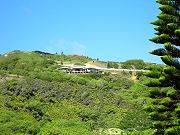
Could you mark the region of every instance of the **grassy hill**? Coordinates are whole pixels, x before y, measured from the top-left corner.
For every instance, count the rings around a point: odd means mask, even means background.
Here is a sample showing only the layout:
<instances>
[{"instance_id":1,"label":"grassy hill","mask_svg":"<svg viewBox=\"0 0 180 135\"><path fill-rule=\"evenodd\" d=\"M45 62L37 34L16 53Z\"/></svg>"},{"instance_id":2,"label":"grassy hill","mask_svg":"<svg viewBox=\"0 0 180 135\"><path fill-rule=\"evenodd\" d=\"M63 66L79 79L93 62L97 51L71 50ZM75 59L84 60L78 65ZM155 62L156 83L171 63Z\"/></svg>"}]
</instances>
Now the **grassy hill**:
<instances>
[{"instance_id":1,"label":"grassy hill","mask_svg":"<svg viewBox=\"0 0 180 135\"><path fill-rule=\"evenodd\" d=\"M29 72L43 70L53 70L60 66L57 64L66 63L76 64L78 63L83 65L84 64L93 59L88 58L85 56L71 56L63 55L53 54L37 51L29 52L17 51L13 51L11 52L0 56L0 67L2 70L6 70L10 72L11 73L22 75L28 74Z\"/></svg>"},{"instance_id":2,"label":"grassy hill","mask_svg":"<svg viewBox=\"0 0 180 135\"><path fill-rule=\"evenodd\" d=\"M146 86L142 85L143 81L147 79L146 77L142 76L136 81L129 80L130 74L128 73L123 73L116 75L112 75L108 73L103 74L99 73L82 74L76 75L68 74L55 70L59 66L59 62L68 63L94 64L94 66L105 66L105 62L94 61L90 58L83 56L70 56L46 53L37 51L31 52L14 51L0 56L0 130L0 134L17 135L21 134L26 135L61 135L107 135L116 132L127 135L132 134L152 134L153 131L149 128L151 122L148 118L147 114L143 109L143 105L150 100L146 98L148 91Z\"/></svg>"},{"instance_id":3,"label":"grassy hill","mask_svg":"<svg viewBox=\"0 0 180 135\"><path fill-rule=\"evenodd\" d=\"M60 66L62 64L82 65L84 65L97 68L98 67L104 68L108 67L109 64L111 69L112 68L115 63L117 67L121 68L138 69L144 69L144 68L147 64L142 60L129 60L125 62L111 62L101 61L90 58L86 56L79 55L75 55L55 54L51 54L46 52L36 51L28 52L16 50L11 52L10 52L3 55L0 55L0 68L3 70L7 70L13 73L18 74L28 74L28 72L39 70L53 70ZM22 70L20 71L24 73L18 73L18 70ZM15 70L16 68L16 72Z\"/></svg>"}]
</instances>

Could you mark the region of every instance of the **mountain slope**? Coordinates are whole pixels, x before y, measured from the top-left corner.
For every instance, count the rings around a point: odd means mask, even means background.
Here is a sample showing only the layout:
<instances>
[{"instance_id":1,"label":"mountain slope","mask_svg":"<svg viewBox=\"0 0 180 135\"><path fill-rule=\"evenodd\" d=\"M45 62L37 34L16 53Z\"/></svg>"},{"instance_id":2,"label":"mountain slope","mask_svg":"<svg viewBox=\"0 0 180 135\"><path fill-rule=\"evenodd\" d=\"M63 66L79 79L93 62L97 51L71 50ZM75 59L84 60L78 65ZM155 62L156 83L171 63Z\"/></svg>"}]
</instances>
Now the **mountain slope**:
<instances>
[{"instance_id":1,"label":"mountain slope","mask_svg":"<svg viewBox=\"0 0 180 135\"><path fill-rule=\"evenodd\" d=\"M107 135L109 130L113 129L117 129L117 131L121 131L125 134L132 134L130 133L142 134L147 133L151 135L152 131L148 129L151 121L147 119L147 114L143 110L143 105L146 100L144 95L147 95L147 88L142 85L141 79L135 82L129 79L129 73L124 73L117 75L112 75L108 73L103 74L99 73L82 74L76 75L68 74L55 70L59 65L55 61L61 61L63 56L63 62L76 61L80 60L83 64L87 63L92 66L97 66L98 64L91 59L83 56L67 56L55 54L50 54L39 52L28 52L14 51L1 56L0 57L0 117L0 126L1 134L21 134L28 135L32 134L43 135L41 134L49 135L53 134L72 135L91 135L102 134ZM142 80L147 79L142 76Z\"/></svg>"}]
</instances>

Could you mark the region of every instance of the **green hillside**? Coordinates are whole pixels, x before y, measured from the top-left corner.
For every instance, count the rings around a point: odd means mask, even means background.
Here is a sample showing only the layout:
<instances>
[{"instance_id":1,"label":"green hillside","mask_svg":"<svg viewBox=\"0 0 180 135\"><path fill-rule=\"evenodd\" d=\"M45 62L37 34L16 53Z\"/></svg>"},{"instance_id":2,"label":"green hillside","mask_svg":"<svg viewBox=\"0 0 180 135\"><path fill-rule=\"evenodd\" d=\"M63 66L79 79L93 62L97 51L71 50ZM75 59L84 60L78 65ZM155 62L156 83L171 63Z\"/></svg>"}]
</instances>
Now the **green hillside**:
<instances>
[{"instance_id":1,"label":"green hillside","mask_svg":"<svg viewBox=\"0 0 180 135\"><path fill-rule=\"evenodd\" d=\"M127 135L132 134L152 134L153 131L149 128L151 121L147 118L147 114L143 109L143 105L150 101L144 96L147 96L148 90L146 86L142 85L147 78L141 75L140 79L135 81L130 80L130 74L124 72L117 75L112 75L109 73L100 73L80 74L76 75L68 74L55 70L59 65L58 61L65 63L78 63L85 64L92 61L92 59L84 56L70 56L45 53L37 51L31 52L14 51L0 56L0 130L2 135L32 135L94 135L104 135L113 134L113 132L117 132L117 134L123 134Z\"/></svg>"},{"instance_id":2,"label":"green hillside","mask_svg":"<svg viewBox=\"0 0 180 135\"><path fill-rule=\"evenodd\" d=\"M68 63L74 64L78 63L83 65L84 64L93 59L88 58L85 56L68 56L63 54L57 55L59 54L53 54L37 51L29 52L17 51L13 51L11 52L0 56L0 67L2 70L6 70L10 72L10 73L22 75L29 75L30 72L46 70L53 70L59 67L60 67L59 64Z\"/></svg>"}]
</instances>

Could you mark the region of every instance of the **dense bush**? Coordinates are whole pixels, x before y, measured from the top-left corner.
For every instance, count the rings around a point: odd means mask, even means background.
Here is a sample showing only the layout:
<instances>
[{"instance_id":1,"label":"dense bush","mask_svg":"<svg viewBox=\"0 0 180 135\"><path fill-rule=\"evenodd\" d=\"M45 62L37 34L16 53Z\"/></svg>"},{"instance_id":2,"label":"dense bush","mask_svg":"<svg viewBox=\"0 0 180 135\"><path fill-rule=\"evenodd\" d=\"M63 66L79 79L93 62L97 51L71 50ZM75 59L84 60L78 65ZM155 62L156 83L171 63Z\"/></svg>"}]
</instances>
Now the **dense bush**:
<instances>
[{"instance_id":1,"label":"dense bush","mask_svg":"<svg viewBox=\"0 0 180 135\"><path fill-rule=\"evenodd\" d=\"M46 134L79 135L92 135L99 134L99 129L102 129L104 134L108 134L109 129L116 128L126 134L146 133L144 132L150 133L152 130L147 130L150 120L146 120L147 114L143 111L142 107L145 100L144 96L146 95L146 87L141 85L141 79L137 82L128 79L130 75L126 73L118 75L112 75L109 73L94 73L79 75L71 75L55 70L58 66L53 62L61 61L62 57L58 55L40 53L38 52L29 53L16 51L5 56L0 56L0 73L1 77L0 84L0 128L1 134L35 134L42 135ZM82 63L88 61L87 57L79 56L75 57L63 55L63 59L75 61L80 58ZM13 57L15 53L17 57Z\"/></svg>"},{"instance_id":2,"label":"dense bush","mask_svg":"<svg viewBox=\"0 0 180 135\"><path fill-rule=\"evenodd\" d=\"M123 62L121 66L122 68L129 69L144 69L146 65L143 60L128 60L124 62Z\"/></svg>"},{"instance_id":3,"label":"dense bush","mask_svg":"<svg viewBox=\"0 0 180 135\"><path fill-rule=\"evenodd\" d=\"M22 112L11 111L3 109L0 109L0 134L2 135L6 135L6 134L10 135L17 134L22 134L27 135L32 134L36 134L38 133L40 129L40 125L36 119L32 116L26 113Z\"/></svg>"},{"instance_id":4,"label":"dense bush","mask_svg":"<svg viewBox=\"0 0 180 135\"><path fill-rule=\"evenodd\" d=\"M130 86L127 87L119 77L119 79L111 77L112 83L102 79L94 80L95 86L89 85L90 81L86 78L81 77L77 77L73 76L75 82L65 80L55 81L50 78L56 73L53 73L48 75L52 76L51 77L40 79L33 79L33 78L17 80L11 80L6 82L2 82L0 86L0 93L9 97L4 101L4 98L2 101L5 107L10 109L13 111L21 111L35 118L35 120L40 122L39 124L48 122L52 126L51 121L59 118L68 120L69 119L79 119L83 122L90 122L89 128L93 130L99 128L111 128L112 126L117 128L121 128L125 130L129 130L134 129L141 130L145 129L144 124L148 125L148 121L144 121L141 119L145 119L146 114L142 112L142 106L138 103L131 103L128 99L133 100L127 96L123 96L122 94L117 94L122 90L129 90ZM83 79L87 83L82 82ZM85 131L90 132L85 129ZM81 81L78 79L82 79Z\"/></svg>"}]
</instances>

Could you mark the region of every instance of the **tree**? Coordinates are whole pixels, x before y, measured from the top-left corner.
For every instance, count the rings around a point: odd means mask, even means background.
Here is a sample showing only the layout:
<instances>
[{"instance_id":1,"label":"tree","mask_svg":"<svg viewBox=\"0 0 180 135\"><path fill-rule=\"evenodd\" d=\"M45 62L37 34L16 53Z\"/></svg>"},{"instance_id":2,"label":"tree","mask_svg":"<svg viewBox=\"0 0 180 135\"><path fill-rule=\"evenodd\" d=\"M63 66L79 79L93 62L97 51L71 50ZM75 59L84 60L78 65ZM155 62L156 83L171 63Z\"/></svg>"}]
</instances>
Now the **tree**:
<instances>
[{"instance_id":1,"label":"tree","mask_svg":"<svg viewBox=\"0 0 180 135\"><path fill-rule=\"evenodd\" d=\"M146 109L150 112L149 116L153 121L153 126L156 130L156 134L167 134L176 135L180 134L180 64L179 60L180 56L180 47L179 49L180 43L180 0L156 0L160 5L159 10L160 8L161 12L157 17L159 19L151 23L156 26L155 28L157 36L149 40L157 44L162 44L163 47L152 51L151 54L155 55L160 56L161 60L167 65L162 67L152 65L147 69L152 70L145 74L150 77L151 77L150 81L145 84L150 87L154 87L156 88L151 88L150 95L152 99L152 103L146 106Z\"/></svg>"},{"instance_id":2,"label":"tree","mask_svg":"<svg viewBox=\"0 0 180 135\"><path fill-rule=\"evenodd\" d=\"M135 69L133 68L138 69L144 69L145 65L144 61L142 60L140 60L136 59L138 60L135 59L133 60L128 60L124 62L123 62L121 67L127 69Z\"/></svg>"},{"instance_id":3,"label":"tree","mask_svg":"<svg viewBox=\"0 0 180 135\"><path fill-rule=\"evenodd\" d=\"M63 65L64 57L65 56L63 50L61 53L61 65Z\"/></svg>"},{"instance_id":4,"label":"tree","mask_svg":"<svg viewBox=\"0 0 180 135\"><path fill-rule=\"evenodd\" d=\"M119 67L119 65L118 64L114 62L109 62L108 60L107 67L108 68L114 68L118 69Z\"/></svg>"},{"instance_id":5,"label":"tree","mask_svg":"<svg viewBox=\"0 0 180 135\"><path fill-rule=\"evenodd\" d=\"M118 64L114 62L113 66L116 70L117 68L118 70L119 66Z\"/></svg>"},{"instance_id":6,"label":"tree","mask_svg":"<svg viewBox=\"0 0 180 135\"><path fill-rule=\"evenodd\" d=\"M112 68L112 63L108 61L107 66L107 68Z\"/></svg>"}]
</instances>

